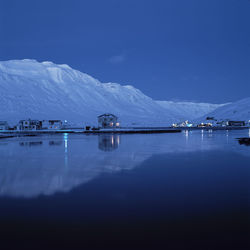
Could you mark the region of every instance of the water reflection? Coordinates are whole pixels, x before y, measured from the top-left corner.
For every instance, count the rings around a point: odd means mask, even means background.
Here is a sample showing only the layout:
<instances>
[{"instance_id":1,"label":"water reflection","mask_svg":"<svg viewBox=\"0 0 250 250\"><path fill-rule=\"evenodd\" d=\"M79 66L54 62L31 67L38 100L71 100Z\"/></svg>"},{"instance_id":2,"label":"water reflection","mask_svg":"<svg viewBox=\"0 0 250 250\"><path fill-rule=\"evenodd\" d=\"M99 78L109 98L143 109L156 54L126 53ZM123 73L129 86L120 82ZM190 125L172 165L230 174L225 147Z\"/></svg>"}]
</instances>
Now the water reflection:
<instances>
[{"instance_id":1,"label":"water reflection","mask_svg":"<svg viewBox=\"0 0 250 250\"><path fill-rule=\"evenodd\" d=\"M49 141L49 145L52 146L58 146L62 145L62 141Z\"/></svg>"},{"instance_id":2,"label":"water reflection","mask_svg":"<svg viewBox=\"0 0 250 250\"><path fill-rule=\"evenodd\" d=\"M211 151L211 150L237 152L246 156L250 157L249 147L242 147L234 138L244 137L248 136L249 130L244 131L213 131L213 133L206 131L189 131L177 134L127 135L122 135L122 145L121 142L121 135L83 135L65 134L57 135L39 136L32 138L11 138L0 142L1 147L0 154L0 196L25 197L35 197L39 195L51 195L57 192L67 192L80 185L89 182L104 173L114 173L123 170L130 170L140 165L153 155L164 154L169 154Z\"/></svg>"},{"instance_id":3,"label":"water reflection","mask_svg":"<svg viewBox=\"0 0 250 250\"><path fill-rule=\"evenodd\" d=\"M23 146L28 146L30 147L35 146L39 146L43 145L44 142L42 141L22 141L18 143L20 144L18 145ZM50 146L58 146L62 145L62 141L57 141L51 140L53 141L49 141L48 144Z\"/></svg>"},{"instance_id":4,"label":"water reflection","mask_svg":"<svg viewBox=\"0 0 250 250\"><path fill-rule=\"evenodd\" d=\"M112 151L118 148L118 147L120 143L120 135L114 134L100 134L102 135L98 135L98 148L103 151Z\"/></svg>"},{"instance_id":5,"label":"water reflection","mask_svg":"<svg viewBox=\"0 0 250 250\"><path fill-rule=\"evenodd\" d=\"M64 163L65 167L68 167L68 133L64 133L63 137L64 141Z\"/></svg>"},{"instance_id":6,"label":"water reflection","mask_svg":"<svg viewBox=\"0 0 250 250\"><path fill-rule=\"evenodd\" d=\"M30 142L24 141L26 142L19 142L19 145L22 146L29 146L30 147L35 146L39 146L43 144L43 142L41 141L34 141Z\"/></svg>"},{"instance_id":7,"label":"water reflection","mask_svg":"<svg viewBox=\"0 0 250 250\"><path fill-rule=\"evenodd\" d=\"M67 153L68 143L68 133L64 133L63 137L64 135L63 139L64 137L64 143L65 153Z\"/></svg>"}]
</instances>

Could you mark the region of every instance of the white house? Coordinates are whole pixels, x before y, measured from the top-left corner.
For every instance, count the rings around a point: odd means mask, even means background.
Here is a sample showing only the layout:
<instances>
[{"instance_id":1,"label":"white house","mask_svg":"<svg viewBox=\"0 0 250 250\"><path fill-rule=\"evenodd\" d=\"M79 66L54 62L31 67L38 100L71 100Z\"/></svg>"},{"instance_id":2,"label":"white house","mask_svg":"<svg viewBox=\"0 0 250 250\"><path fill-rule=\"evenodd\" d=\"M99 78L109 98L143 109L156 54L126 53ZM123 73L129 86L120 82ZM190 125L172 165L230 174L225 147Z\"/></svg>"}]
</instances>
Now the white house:
<instances>
[{"instance_id":1,"label":"white house","mask_svg":"<svg viewBox=\"0 0 250 250\"><path fill-rule=\"evenodd\" d=\"M30 131L30 130L34 131L35 130L40 130L42 126L42 125L41 121L37 120L34 120L29 119L25 120L20 120L17 126L17 130L25 131L26 130Z\"/></svg>"},{"instance_id":2,"label":"white house","mask_svg":"<svg viewBox=\"0 0 250 250\"><path fill-rule=\"evenodd\" d=\"M0 130L8 130L9 128L9 126L7 122L5 121L0 121Z\"/></svg>"},{"instance_id":3,"label":"white house","mask_svg":"<svg viewBox=\"0 0 250 250\"><path fill-rule=\"evenodd\" d=\"M62 129L62 127L63 125L61 120L43 120L42 123L42 129L51 130L57 130Z\"/></svg>"},{"instance_id":4,"label":"white house","mask_svg":"<svg viewBox=\"0 0 250 250\"><path fill-rule=\"evenodd\" d=\"M101 128L115 128L120 126L120 124L118 122L118 117L112 114L108 113L104 114L103 114L99 116L98 117L98 127Z\"/></svg>"}]
</instances>

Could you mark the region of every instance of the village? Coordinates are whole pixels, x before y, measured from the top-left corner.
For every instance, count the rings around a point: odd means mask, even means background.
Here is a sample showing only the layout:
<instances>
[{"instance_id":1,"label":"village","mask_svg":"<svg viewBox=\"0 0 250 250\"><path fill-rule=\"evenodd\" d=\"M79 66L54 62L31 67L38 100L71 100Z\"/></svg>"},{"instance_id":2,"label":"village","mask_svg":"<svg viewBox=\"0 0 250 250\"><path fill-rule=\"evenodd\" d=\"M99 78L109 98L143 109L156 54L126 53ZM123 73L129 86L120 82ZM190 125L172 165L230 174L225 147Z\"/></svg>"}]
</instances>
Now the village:
<instances>
[{"instance_id":1,"label":"village","mask_svg":"<svg viewBox=\"0 0 250 250\"><path fill-rule=\"evenodd\" d=\"M175 123L171 126L161 127L122 127L116 115L109 113L105 113L97 117L97 126L84 126L76 128L68 125L67 121L57 120L38 120L28 119L20 120L17 125L11 127L7 121L0 121L0 133L26 133L30 132L37 133L66 133L64 132L73 133L158 133L177 132L181 132L182 130L209 129L231 130L232 129L244 129L250 127L250 121L240 121L222 120L218 120L213 117L207 117L205 122L197 123L192 123L186 120L186 121L179 123Z\"/></svg>"},{"instance_id":2,"label":"village","mask_svg":"<svg viewBox=\"0 0 250 250\"><path fill-rule=\"evenodd\" d=\"M234 128L246 128L250 127L250 120L246 121L235 121L228 119L216 119L213 117L206 117L205 121L204 122L196 123L192 123L187 120L183 122L179 123L176 123L172 124L172 127L187 128L215 128L213 129L219 128L223 128L227 129Z\"/></svg>"},{"instance_id":3,"label":"village","mask_svg":"<svg viewBox=\"0 0 250 250\"><path fill-rule=\"evenodd\" d=\"M118 118L115 115L111 114L105 114L98 116L98 127L94 127L88 126L78 128L74 128L68 125L66 119L65 121L59 120L36 120L30 119L20 120L18 124L14 126L10 126L8 122L6 121L0 121L0 131L3 132L7 131L8 132L24 132L35 131L39 132L58 131L58 132L68 130L79 130L79 129L83 131L97 130L101 128L105 129L106 128L119 128L120 126L121 125L117 122Z\"/></svg>"}]
</instances>

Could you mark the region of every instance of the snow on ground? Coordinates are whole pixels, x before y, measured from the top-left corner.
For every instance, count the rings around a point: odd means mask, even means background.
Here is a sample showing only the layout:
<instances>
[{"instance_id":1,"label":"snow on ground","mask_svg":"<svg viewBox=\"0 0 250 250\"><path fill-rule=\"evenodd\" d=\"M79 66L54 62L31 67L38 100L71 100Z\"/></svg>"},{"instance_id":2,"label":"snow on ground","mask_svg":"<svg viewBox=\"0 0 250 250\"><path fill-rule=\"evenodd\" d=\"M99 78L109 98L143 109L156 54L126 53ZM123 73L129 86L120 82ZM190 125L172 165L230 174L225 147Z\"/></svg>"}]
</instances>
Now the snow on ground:
<instances>
[{"instance_id":1,"label":"snow on ground","mask_svg":"<svg viewBox=\"0 0 250 250\"><path fill-rule=\"evenodd\" d=\"M56 119L67 120L78 125L83 124L96 125L96 117L103 113L113 113L118 116L122 125L143 125L166 126L179 121L199 117L211 111L219 106L215 104L179 102L155 101L151 98L145 95L139 90L130 85L123 86L116 83L102 83L96 79L84 73L73 69L67 65L58 65L51 62L44 62L40 63L35 60L26 59L24 60L18 60L4 61L0 62L0 120L7 120L14 124L19 120L28 118L35 119Z\"/></svg>"},{"instance_id":2,"label":"snow on ground","mask_svg":"<svg viewBox=\"0 0 250 250\"><path fill-rule=\"evenodd\" d=\"M246 98L236 102L225 105L213 111L206 115L209 116L213 117L216 119L220 119L239 120L246 121L250 120L250 98Z\"/></svg>"}]
</instances>

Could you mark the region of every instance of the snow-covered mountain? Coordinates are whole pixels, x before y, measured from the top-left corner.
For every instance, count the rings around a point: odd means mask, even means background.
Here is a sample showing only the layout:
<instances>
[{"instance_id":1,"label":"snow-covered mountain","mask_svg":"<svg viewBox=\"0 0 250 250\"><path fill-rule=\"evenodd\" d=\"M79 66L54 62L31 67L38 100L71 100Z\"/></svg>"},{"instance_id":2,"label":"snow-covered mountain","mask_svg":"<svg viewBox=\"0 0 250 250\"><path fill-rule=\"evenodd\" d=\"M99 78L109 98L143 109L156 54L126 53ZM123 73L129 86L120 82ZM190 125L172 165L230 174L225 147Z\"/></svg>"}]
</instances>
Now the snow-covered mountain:
<instances>
[{"instance_id":1,"label":"snow-covered mountain","mask_svg":"<svg viewBox=\"0 0 250 250\"><path fill-rule=\"evenodd\" d=\"M18 60L4 61L0 62L0 120L7 120L14 123L21 119L29 118L36 119L54 119L69 120L76 124L87 124L96 125L96 116L107 112L116 114L120 119L123 125L137 124L140 125L167 125L180 120L199 117L211 111L220 106L215 104L191 103L179 103L159 101L155 101L151 98L145 95L139 90L129 85L122 86L116 83L103 83L86 74L73 69L67 65L57 65L51 62L38 62L35 60L24 59L26 60Z\"/></svg>"},{"instance_id":2,"label":"snow-covered mountain","mask_svg":"<svg viewBox=\"0 0 250 250\"><path fill-rule=\"evenodd\" d=\"M250 120L250 98L247 98L231 103L218 108L206 115L209 116L213 117L216 119L221 119L240 120L246 121Z\"/></svg>"},{"instance_id":3,"label":"snow-covered mountain","mask_svg":"<svg viewBox=\"0 0 250 250\"><path fill-rule=\"evenodd\" d=\"M197 118L198 117L203 116L215 110L220 107L224 106L226 104L217 104L203 103L183 102L163 101L156 101L157 103L167 110L173 112L176 116L182 120L192 120Z\"/></svg>"}]
</instances>

